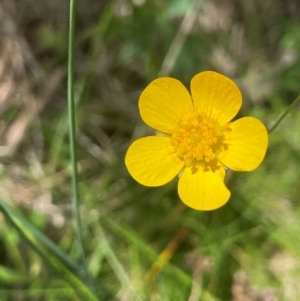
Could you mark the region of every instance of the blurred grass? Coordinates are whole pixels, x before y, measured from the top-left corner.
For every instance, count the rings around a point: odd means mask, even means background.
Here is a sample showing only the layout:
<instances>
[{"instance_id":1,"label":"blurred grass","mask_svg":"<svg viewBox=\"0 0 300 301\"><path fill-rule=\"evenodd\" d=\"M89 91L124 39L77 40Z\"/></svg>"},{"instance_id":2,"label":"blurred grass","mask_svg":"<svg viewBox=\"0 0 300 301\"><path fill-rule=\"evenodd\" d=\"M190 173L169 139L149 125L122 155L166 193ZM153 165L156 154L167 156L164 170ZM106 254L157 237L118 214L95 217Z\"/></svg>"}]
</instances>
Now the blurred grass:
<instances>
[{"instance_id":1,"label":"blurred grass","mask_svg":"<svg viewBox=\"0 0 300 301\"><path fill-rule=\"evenodd\" d=\"M300 218L299 193L300 163L300 106L296 105L270 137L269 149L264 163L253 173L231 173L227 183L233 195L228 204L214 212L198 212L184 207L178 199L175 180L162 188L144 188L129 176L124 165L124 156L130 141L153 132L141 122L136 102L142 89L161 72L168 55L174 55L173 48L177 52L176 59L164 72L183 81L188 86L192 76L201 70L215 70L233 78L243 92L244 101L240 116L250 115L259 117L270 129L300 92L300 42L299 27L300 7L297 0L250 1L232 0L219 2L210 0L202 1L189 13L192 1L184 0L156 1L128 0L108 1L78 0L75 55L75 92L79 169L79 188L82 199L80 207L83 241L89 273L94 280L95 292L99 300L225 300L296 301L300 299L300 249L299 240ZM1 199L69 255L72 262L77 259L71 220L69 150L67 132L68 128L66 86L68 14L68 3L56 0L49 2L2 0L0 4L0 110L1 114L0 129L1 148L0 187ZM53 270L41 259L8 222L4 216L0 214L0 300L87 300L80 292L80 287L87 287L73 272ZM31 239L60 270L61 266L40 240ZM168 257L167 262L157 260Z\"/></svg>"}]
</instances>

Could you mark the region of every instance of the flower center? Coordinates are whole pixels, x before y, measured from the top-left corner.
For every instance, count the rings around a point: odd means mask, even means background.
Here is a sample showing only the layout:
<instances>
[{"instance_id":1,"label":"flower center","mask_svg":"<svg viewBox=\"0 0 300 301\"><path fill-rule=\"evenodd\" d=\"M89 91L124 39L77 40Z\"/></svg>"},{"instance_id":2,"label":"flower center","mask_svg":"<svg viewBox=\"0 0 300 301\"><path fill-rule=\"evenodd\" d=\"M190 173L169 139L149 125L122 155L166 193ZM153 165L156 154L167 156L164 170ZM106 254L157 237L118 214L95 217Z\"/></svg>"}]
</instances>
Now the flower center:
<instances>
[{"instance_id":1,"label":"flower center","mask_svg":"<svg viewBox=\"0 0 300 301\"><path fill-rule=\"evenodd\" d=\"M231 130L228 123L222 126L220 126L219 122L212 118L207 116L205 113L197 110L193 110L181 115L176 124L170 142L180 159L184 161L186 167L192 168L191 169L194 174L201 166L204 171L214 171L220 168L221 166L218 160L218 154L224 150L228 150L228 145L224 142L225 136L225 132Z\"/></svg>"}]
</instances>

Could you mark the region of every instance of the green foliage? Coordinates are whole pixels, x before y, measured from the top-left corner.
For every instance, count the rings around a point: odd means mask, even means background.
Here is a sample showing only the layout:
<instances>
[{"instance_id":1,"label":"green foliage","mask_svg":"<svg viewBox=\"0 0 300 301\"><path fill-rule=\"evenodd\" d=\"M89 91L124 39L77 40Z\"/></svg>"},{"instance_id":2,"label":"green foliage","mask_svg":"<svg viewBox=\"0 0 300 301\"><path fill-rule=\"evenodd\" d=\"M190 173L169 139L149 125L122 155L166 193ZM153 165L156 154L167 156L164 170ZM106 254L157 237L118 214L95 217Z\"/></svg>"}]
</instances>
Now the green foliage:
<instances>
[{"instance_id":1,"label":"green foliage","mask_svg":"<svg viewBox=\"0 0 300 301\"><path fill-rule=\"evenodd\" d=\"M256 171L249 173L228 173L227 182L232 194L230 201L224 207L212 212L198 212L184 207L178 197L176 179L164 187L150 188L141 186L130 177L124 165L125 152L131 140L154 133L140 121L137 104L140 92L153 79L159 76L163 63L175 53L168 51L178 35L182 35L183 43L175 43L176 59L166 69L169 75L178 78L188 86L192 76L201 70L216 70L233 78L243 91L244 104L241 115L258 116L270 129L287 109L300 92L299 80L300 76L299 55L300 51L299 20L300 11L296 0L288 1L296 7L293 11L283 6L279 0L268 6L268 2L218 1L166 1L97 1L77 1L74 64L74 89L78 167L79 209L83 246L86 257L86 274L80 260L74 241L75 237L71 211L70 169L66 83L68 7L64 1L51 1L53 7L45 2L26 1L13 13L6 11L11 23L6 23L4 16L0 22L3 32L2 45L10 39L20 46L19 60L9 59L7 65L14 74L14 89L23 88L10 96L2 110L1 137L4 145L9 140L6 135L14 121L22 122L33 109L27 106L36 97L39 103L45 102L43 109L35 115L23 137L11 152L0 149L3 159L0 169L0 208L0 300L134 300L199 301L284 300L299 301L300 261L299 233L300 223L299 189L300 167L300 121L299 104L296 104L270 136L269 149L264 162ZM42 88L51 86L51 73L62 69L62 78L49 99ZM190 29L180 30L183 18L192 18L193 13L197 15ZM15 24L19 36L10 33L8 24ZM166 262L160 261L163 250L171 256ZM31 95L24 92L29 85Z\"/></svg>"}]
</instances>

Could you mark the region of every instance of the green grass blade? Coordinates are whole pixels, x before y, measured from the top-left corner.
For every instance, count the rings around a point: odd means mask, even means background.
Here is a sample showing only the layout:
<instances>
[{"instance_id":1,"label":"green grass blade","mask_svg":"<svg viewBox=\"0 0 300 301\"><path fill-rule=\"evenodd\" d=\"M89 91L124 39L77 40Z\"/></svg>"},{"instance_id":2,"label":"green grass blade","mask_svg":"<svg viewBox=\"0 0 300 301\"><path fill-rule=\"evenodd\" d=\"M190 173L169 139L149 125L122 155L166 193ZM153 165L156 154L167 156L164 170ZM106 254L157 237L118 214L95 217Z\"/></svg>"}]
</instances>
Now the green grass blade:
<instances>
[{"instance_id":1,"label":"green grass blade","mask_svg":"<svg viewBox=\"0 0 300 301\"><path fill-rule=\"evenodd\" d=\"M22 229L25 229L30 232L32 236L36 239L44 246L59 260L69 269L74 272L78 274L82 274L82 268L65 253L54 243L38 229L19 214L18 215L17 211L2 201L0 201L0 210L9 221L14 222L14 220L18 221Z\"/></svg>"},{"instance_id":2,"label":"green grass blade","mask_svg":"<svg viewBox=\"0 0 300 301\"><path fill-rule=\"evenodd\" d=\"M56 272L57 275L63 279L85 300L98 300L94 294L75 274L82 275L82 267L74 262L48 238L30 223L27 221L13 209L2 201L0 201L0 210L13 227L32 249L42 258L43 262ZM101 283L97 283L97 294L111 298L111 294ZM36 241L48 249L49 253L45 254L45 252L36 242ZM94 280L89 276L88 282L93 284Z\"/></svg>"},{"instance_id":3,"label":"green grass blade","mask_svg":"<svg viewBox=\"0 0 300 301\"><path fill-rule=\"evenodd\" d=\"M116 233L129 243L140 250L142 252L152 261L156 261L159 255L153 250L145 243L143 241L132 229L123 225L120 225L111 218L107 216L101 218L103 222L108 228ZM168 263L164 267L164 271L178 279L182 283L187 287L191 287L192 281L191 277L184 272L178 268Z\"/></svg>"},{"instance_id":4,"label":"green grass blade","mask_svg":"<svg viewBox=\"0 0 300 301\"><path fill-rule=\"evenodd\" d=\"M69 119L70 141L70 151L72 170L72 191L73 195L72 200L72 205L73 221L76 238L75 241L75 245L83 267L84 268L85 276L87 275L87 271L85 261L85 257L82 240L80 221L78 206L79 206L78 176L77 163L76 155L75 120L75 112L74 91L73 86L74 78L73 80L74 74L73 70L74 44L75 22L75 0L70 0L69 22L69 26L68 63L68 101Z\"/></svg>"},{"instance_id":5,"label":"green grass blade","mask_svg":"<svg viewBox=\"0 0 300 301\"><path fill-rule=\"evenodd\" d=\"M272 127L269 129L269 133L273 132L278 126L286 116L294 107L300 100L300 93L297 97L292 103L285 111Z\"/></svg>"}]
</instances>

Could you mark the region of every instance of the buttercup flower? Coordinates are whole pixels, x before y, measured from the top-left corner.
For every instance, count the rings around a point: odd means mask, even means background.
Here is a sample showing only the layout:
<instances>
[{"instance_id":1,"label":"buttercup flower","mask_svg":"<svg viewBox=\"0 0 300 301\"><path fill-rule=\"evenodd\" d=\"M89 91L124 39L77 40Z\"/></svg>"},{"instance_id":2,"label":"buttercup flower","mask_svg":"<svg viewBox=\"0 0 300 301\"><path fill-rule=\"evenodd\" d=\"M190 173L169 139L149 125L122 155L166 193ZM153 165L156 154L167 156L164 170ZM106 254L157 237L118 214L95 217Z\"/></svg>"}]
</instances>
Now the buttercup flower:
<instances>
[{"instance_id":1,"label":"buttercup flower","mask_svg":"<svg viewBox=\"0 0 300 301\"><path fill-rule=\"evenodd\" d=\"M142 119L148 125L157 130L156 136L144 137L133 142L128 149L125 159L125 163L129 172L135 180L146 186L161 186L172 180L175 176L179 174L178 192L181 199L186 205L198 210L213 210L225 204L230 197L230 193L224 183L225 167L237 171L251 171L258 167L264 158L268 143L268 136L266 128L258 119L251 117L246 117L230 122L238 112L242 103L241 92L232 80L216 72L207 71L198 74L191 79L191 96L181 82L173 78L165 77L159 78L150 83L142 93L139 99L139 108Z\"/></svg>"}]
</instances>

